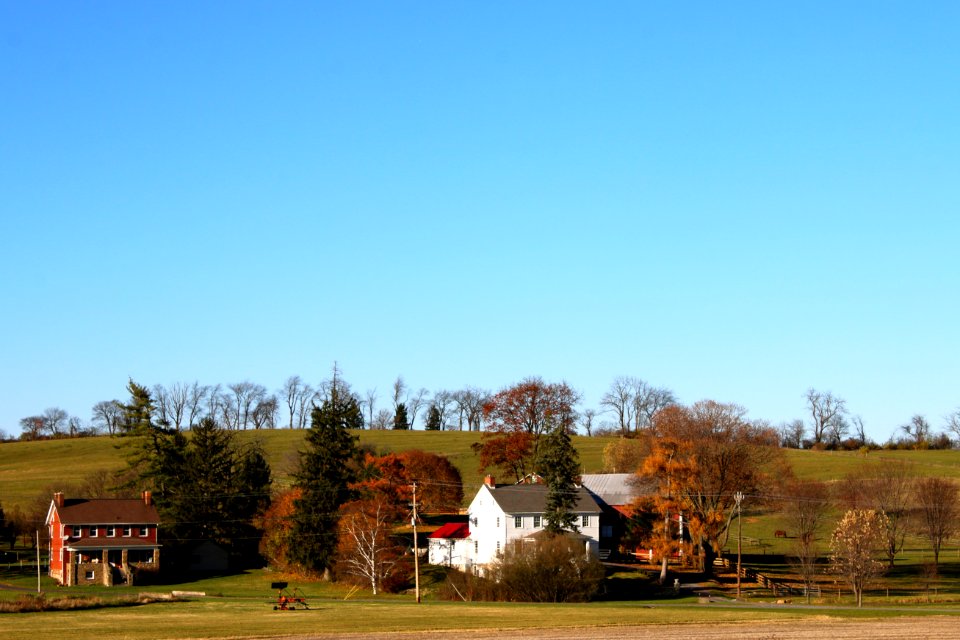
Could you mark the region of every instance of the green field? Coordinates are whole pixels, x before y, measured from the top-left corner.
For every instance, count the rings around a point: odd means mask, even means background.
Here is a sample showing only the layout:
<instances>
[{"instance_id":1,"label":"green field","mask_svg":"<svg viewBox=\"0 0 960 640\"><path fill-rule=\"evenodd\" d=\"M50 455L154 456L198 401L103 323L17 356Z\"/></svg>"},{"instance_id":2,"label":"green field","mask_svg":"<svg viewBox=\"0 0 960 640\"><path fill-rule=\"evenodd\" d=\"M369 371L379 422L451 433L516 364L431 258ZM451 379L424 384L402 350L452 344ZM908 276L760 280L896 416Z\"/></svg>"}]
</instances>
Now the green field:
<instances>
[{"instance_id":1,"label":"green field","mask_svg":"<svg viewBox=\"0 0 960 640\"><path fill-rule=\"evenodd\" d=\"M70 629L70 635L78 640L148 637L154 639L195 638L235 638L341 633L383 633L393 631L413 631L495 629L569 628L573 635L577 627L649 624L670 625L704 622L748 622L758 620L786 620L803 617L879 618L891 616L924 614L924 607L914 607L908 613L894 609L866 611L826 606L812 609L770 608L759 603L734 606L700 605L696 595L655 601L603 602L575 605L457 602L442 602L428 598L418 605L409 594L370 598L363 592L352 592L343 586L301 582L310 610L274 611L270 582L279 578L267 572L256 572L177 585L176 589L204 593L204 597L190 597L185 601L100 609L0 615L0 633L5 640L34 640L39 628ZM81 587L70 589L71 595L100 595L109 599L138 591L123 587L112 588ZM941 603L931 613L941 615L954 609ZM142 586L139 591L157 592L161 589Z\"/></svg>"},{"instance_id":2,"label":"green field","mask_svg":"<svg viewBox=\"0 0 960 640\"><path fill-rule=\"evenodd\" d=\"M125 467L127 439L103 437L29 442L0 442L0 504L7 508L17 505L25 508L50 488L60 484L76 484L88 475L101 470L116 471ZM395 452L410 449L420 449L445 455L461 471L466 495L470 496L482 481L477 457L470 446L480 439L480 434L472 432L374 431L358 431L360 446L368 446L380 453ZM262 446L274 472L277 487L287 486L297 460L297 452L302 446L304 432L299 430L238 431L239 439L246 441L258 441ZM612 438L573 437L573 441L579 452L584 473L602 472L602 451Z\"/></svg>"}]
</instances>

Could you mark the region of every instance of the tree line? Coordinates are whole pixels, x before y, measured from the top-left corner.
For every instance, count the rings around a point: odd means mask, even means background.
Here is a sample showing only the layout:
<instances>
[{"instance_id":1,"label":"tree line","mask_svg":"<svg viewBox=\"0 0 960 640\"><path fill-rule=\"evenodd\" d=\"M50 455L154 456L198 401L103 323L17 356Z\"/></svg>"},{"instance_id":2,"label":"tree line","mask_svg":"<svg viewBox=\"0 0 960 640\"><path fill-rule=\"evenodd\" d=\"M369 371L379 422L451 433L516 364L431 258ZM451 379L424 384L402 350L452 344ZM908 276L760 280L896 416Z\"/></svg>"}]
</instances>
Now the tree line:
<instances>
[{"instance_id":1,"label":"tree line","mask_svg":"<svg viewBox=\"0 0 960 640\"><path fill-rule=\"evenodd\" d=\"M362 415L362 429L497 431L506 391L520 386L537 392L528 396L528 420L534 420L547 408L539 403L561 402L565 408L567 428L589 436L631 436L649 430L656 413L679 402L671 389L631 376L616 376L595 408L581 408L582 395L566 382L549 383L534 375L497 392L470 386L455 390L430 391L409 386L401 375L397 377L384 397L386 407L379 404L381 397L376 388L354 394ZM292 375L275 392L260 384L248 381L226 384L202 385L198 381L149 386L156 424L179 431L192 429L203 417L228 430L307 429L313 407L329 396L329 380L313 385L298 375ZM794 448L858 449L862 447L917 448L949 448L960 441L960 408L943 418L940 431L923 413L914 414L881 445L868 437L863 417L850 411L845 400L832 392L809 388L802 396L807 416L774 425L760 419L756 423L776 429L780 446ZM56 406L20 419L21 439L80 437L104 434L117 435L124 429L122 402L116 399L96 402L87 421Z\"/></svg>"}]
</instances>

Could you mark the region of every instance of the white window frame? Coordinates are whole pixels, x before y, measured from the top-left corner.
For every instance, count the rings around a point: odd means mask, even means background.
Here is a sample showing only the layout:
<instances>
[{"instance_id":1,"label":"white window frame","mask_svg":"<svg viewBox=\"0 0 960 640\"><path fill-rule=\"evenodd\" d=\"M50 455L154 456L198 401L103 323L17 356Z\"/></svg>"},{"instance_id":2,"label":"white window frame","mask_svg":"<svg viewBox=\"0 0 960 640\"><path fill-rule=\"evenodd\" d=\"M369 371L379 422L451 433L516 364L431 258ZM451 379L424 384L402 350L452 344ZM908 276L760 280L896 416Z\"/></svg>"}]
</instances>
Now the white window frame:
<instances>
[{"instance_id":1,"label":"white window frame","mask_svg":"<svg viewBox=\"0 0 960 640\"><path fill-rule=\"evenodd\" d=\"M122 529L122 537L129 538L127 537L132 537L132 527L128 526L124 526Z\"/></svg>"},{"instance_id":2,"label":"white window frame","mask_svg":"<svg viewBox=\"0 0 960 640\"><path fill-rule=\"evenodd\" d=\"M97 526L91 526L89 530L89 537L94 538L98 537L99 534Z\"/></svg>"},{"instance_id":3,"label":"white window frame","mask_svg":"<svg viewBox=\"0 0 960 640\"><path fill-rule=\"evenodd\" d=\"M542 526L542 517L539 515L534 515L533 518L533 526L534 528L538 528Z\"/></svg>"},{"instance_id":4,"label":"white window frame","mask_svg":"<svg viewBox=\"0 0 960 640\"><path fill-rule=\"evenodd\" d=\"M139 537L148 537L149 533L149 528L146 526L140 526L139 529Z\"/></svg>"},{"instance_id":5,"label":"white window frame","mask_svg":"<svg viewBox=\"0 0 960 640\"><path fill-rule=\"evenodd\" d=\"M522 516L515 516L514 519L514 525L516 529L522 528L523 524L523 520Z\"/></svg>"},{"instance_id":6,"label":"white window frame","mask_svg":"<svg viewBox=\"0 0 960 640\"><path fill-rule=\"evenodd\" d=\"M584 527L589 527L590 525L590 516L585 514L581 516L581 526Z\"/></svg>"},{"instance_id":7,"label":"white window frame","mask_svg":"<svg viewBox=\"0 0 960 640\"><path fill-rule=\"evenodd\" d=\"M82 533L83 527L80 525L73 525L72 528L72 537L76 537L77 538L82 537Z\"/></svg>"},{"instance_id":8,"label":"white window frame","mask_svg":"<svg viewBox=\"0 0 960 640\"><path fill-rule=\"evenodd\" d=\"M106 529L106 536L109 537L116 537L116 527L114 526L107 526Z\"/></svg>"}]
</instances>

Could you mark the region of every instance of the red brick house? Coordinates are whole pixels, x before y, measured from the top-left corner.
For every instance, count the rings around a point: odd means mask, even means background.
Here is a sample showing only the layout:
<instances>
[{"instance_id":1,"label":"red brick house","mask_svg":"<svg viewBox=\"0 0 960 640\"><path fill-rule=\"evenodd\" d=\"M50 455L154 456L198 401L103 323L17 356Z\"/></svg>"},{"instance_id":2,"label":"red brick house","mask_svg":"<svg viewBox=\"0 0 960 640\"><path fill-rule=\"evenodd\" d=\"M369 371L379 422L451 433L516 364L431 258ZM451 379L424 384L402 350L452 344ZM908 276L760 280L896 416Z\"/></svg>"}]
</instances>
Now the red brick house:
<instances>
[{"instance_id":1,"label":"red brick house","mask_svg":"<svg viewBox=\"0 0 960 640\"><path fill-rule=\"evenodd\" d=\"M49 575L65 586L88 584L133 584L134 571L159 571L159 550L158 537L159 517L149 491L145 491L140 499L66 499L62 493L55 493L46 518L50 539Z\"/></svg>"}]
</instances>

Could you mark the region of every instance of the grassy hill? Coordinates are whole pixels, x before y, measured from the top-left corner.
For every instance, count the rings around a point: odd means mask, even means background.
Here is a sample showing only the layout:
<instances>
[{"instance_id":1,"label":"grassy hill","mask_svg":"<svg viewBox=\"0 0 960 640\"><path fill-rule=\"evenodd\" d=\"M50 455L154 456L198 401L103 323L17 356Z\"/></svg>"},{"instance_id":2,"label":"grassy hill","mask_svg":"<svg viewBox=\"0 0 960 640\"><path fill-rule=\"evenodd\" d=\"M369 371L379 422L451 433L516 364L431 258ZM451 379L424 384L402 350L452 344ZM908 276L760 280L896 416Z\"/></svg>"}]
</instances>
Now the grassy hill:
<instances>
[{"instance_id":1,"label":"grassy hill","mask_svg":"<svg viewBox=\"0 0 960 640\"><path fill-rule=\"evenodd\" d=\"M40 496L47 498L51 488L61 484L76 484L97 471L120 471L126 464L126 439L103 436L94 438L0 443L0 504L8 508L18 504L25 508ZM874 451L869 453L785 450L787 458L797 477L837 481L862 464L904 461L914 466L918 475L935 475L960 479L960 451ZM482 481L477 457L470 446L480 439L480 434L469 432L377 431L359 431L360 445L368 446L381 453L418 449L446 455L461 472L466 495L470 496ZM278 487L288 485L305 432L297 430L239 431L241 440L260 442L273 469ZM610 437L596 438L574 437L573 442L579 452L584 473L602 472L604 447L616 439Z\"/></svg>"},{"instance_id":2,"label":"grassy hill","mask_svg":"<svg viewBox=\"0 0 960 640\"><path fill-rule=\"evenodd\" d=\"M17 505L25 508L40 495L49 500L50 489L60 484L76 484L97 471L117 471L125 467L128 441L123 438L103 436L92 438L0 443L0 504L7 508ZM472 432L374 431L358 431L359 443L382 453L419 449L445 455L461 471L466 495L470 495L482 482L478 458L470 446L480 439L480 434ZM297 451L302 448L304 432L300 430L239 431L241 441L259 441L274 472L277 486L287 486L297 460ZM573 441L579 452L584 473L602 472L602 451L612 438L574 437Z\"/></svg>"}]
</instances>

